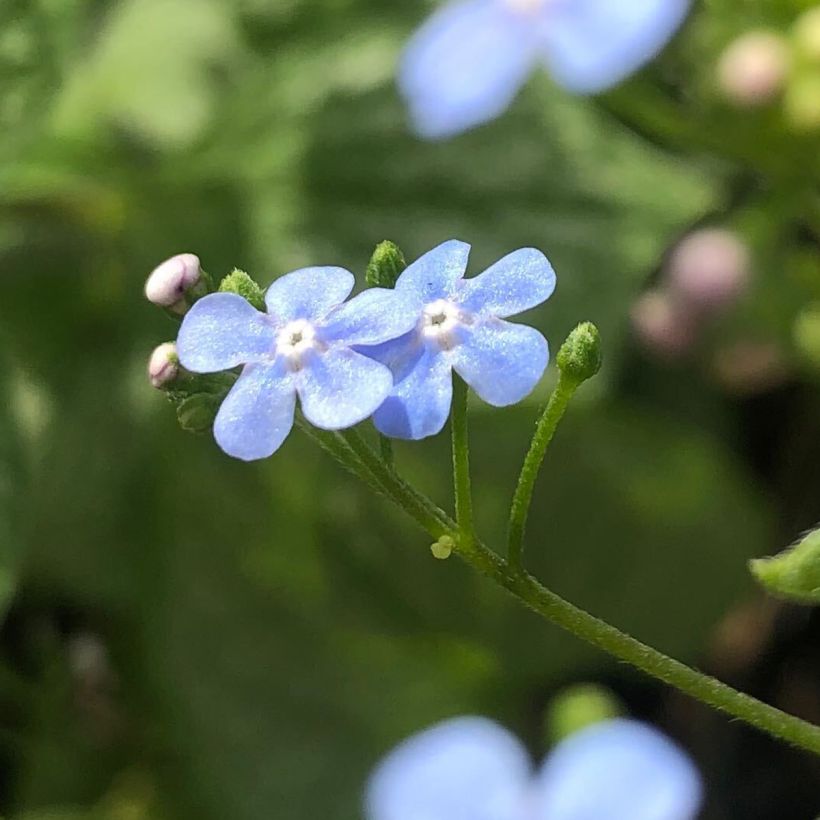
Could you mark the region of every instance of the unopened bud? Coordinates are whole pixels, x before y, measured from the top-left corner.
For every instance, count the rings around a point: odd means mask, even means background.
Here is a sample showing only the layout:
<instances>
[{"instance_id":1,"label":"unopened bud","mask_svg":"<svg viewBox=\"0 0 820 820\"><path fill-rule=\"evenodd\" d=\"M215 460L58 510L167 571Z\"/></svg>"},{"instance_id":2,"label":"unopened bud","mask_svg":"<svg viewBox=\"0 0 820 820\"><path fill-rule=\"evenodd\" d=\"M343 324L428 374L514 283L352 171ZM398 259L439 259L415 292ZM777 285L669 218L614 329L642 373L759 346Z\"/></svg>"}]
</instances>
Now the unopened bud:
<instances>
[{"instance_id":1,"label":"unopened bud","mask_svg":"<svg viewBox=\"0 0 820 820\"><path fill-rule=\"evenodd\" d=\"M687 236L673 252L668 262L667 275L671 290L689 305L705 312L716 312L725 309L737 300L747 288L750 278L750 255L746 244L733 232L720 229L702 229Z\"/></svg>"},{"instance_id":2,"label":"unopened bud","mask_svg":"<svg viewBox=\"0 0 820 820\"><path fill-rule=\"evenodd\" d=\"M178 314L184 314L196 298L206 293L207 289L199 259L195 254L183 253L169 258L156 267L147 279L145 287L145 295L150 302Z\"/></svg>"},{"instance_id":3,"label":"unopened bud","mask_svg":"<svg viewBox=\"0 0 820 820\"><path fill-rule=\"evenodd\" d=\"M603 357L599 332L596 326L590 322L582 322L569 335L559 350L556 358L557 364L562 376L569 379L575 383L579 384L595 376L601 368Z\"/></svg>"},{"instance_id":4,"label":"unopened bud","mask_svg":"<svg viewBox=\"0 0 820 820\"><path fill-rule=\"evenodd\" d=\"M431 545L431 551L434 557L439 560L445 560L450 557L455 547L455 541L450 535L443 535L436 542Z\"/></svg>"},{"instance_id":5,"label":"unopened bud","mask_svg":"<svg viewBox=\"0 0 820 820\"><path fill-rule=\"evenodd\" d=\"M816 6L802 14L796 22L793 32L794 44L799 57L811 62L820 64L820 6Z\"/></svg>"},{"instance_id":6,"label":"unopened bud","mask_svg":"<svg viewBox=\"0 0 820 820\"><path fill-rule=\"evenodd\" d=\"M750 561L750 569L758 581L773 595L800 603L816 605L820 603L820 530L814 530L803 537L798 543L776 556Z\"/></svg>"},{"instance_id":7,"label":"unopened bud","mask_svg":"<svg viewBox=\"0 0 820 820\"><path fill-rule=\"evenodd\" d=\"M393 288L398 278L408 265L401 250L395 243L386 240L377 245L367 267L365 277L367 285L371 287Z\"/></svg>"},{"instance_id":8,"label":"unopened bud","mask_svg":"<svg viewBox=\"0 0 820 820\"><path fill-rule=\"evenodd\" d=\"M148 365L148 375L151 385L158 389L166 388L176 380L179 374L180 366L175 343L168 342L160 345L151 354Z\"/></svg>"},{"instance_id":9,"label":"unopened bud","mask_svg":"<svg viewBox=\"0 0 820 820\"><path fill-rule=\"evenodd\" d=\"M794 130L801 132L811 132L820 130L820 69L796 77L789 87L784 102L785 114Z\"/></svg>"},{"instance_id":10,"label":"unopened bud","mask_svg":"<svg viewBox=\"0 0 820 820\"><path fill-rule=\"evenodd\" d=\"M750 107L767 104L775 99L783 90L790 70L791 56L787 42L780 36L772 32L760 31L747 33L731 43L720 58L717 72L719 86L727 98L738 107Z\"/></svg>"},{"instance_id":11,"label":"unopened bud","mask_svg":"<svg viewBox=\"0 0 820 820\"><path fill-rule=\"evenodd\" d=\"M662 357L671 359L678 358L690 351L697 339L697 320L690 308L663 290L650 290L643 294L633 306L631 313L631 318L634 331L646 348Z\"/></svg>"},{"instance_id":12,"label":"unopened bud","mask_svg":"<svg viewBox=\"0 0 820 820\"><path fill-rule=\"evenodd\" d=\"M219 292L234 293L244 298L255 308L260 311L265 311L264 293L258 284L245 272L236 268L231 273L223 279L219 286Z\"/></svg>"}]
</instances>

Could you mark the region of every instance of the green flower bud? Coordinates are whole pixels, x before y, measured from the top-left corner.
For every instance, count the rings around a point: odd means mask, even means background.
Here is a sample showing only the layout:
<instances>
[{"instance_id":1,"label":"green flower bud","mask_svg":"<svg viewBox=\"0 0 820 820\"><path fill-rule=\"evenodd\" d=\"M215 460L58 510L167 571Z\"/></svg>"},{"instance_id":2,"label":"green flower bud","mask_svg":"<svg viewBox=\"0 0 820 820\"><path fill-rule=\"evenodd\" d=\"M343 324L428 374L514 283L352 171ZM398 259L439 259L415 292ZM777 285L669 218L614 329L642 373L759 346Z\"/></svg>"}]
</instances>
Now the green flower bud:
<instances>
[{"instance_id":1,"label":"green flower bud","mask_svg":"<svg viewBox=\"0 0 820 820\"><path fill-rule=\"evenodd\" d=\"M602 366L602 354L599 331L595 325L590 322L582 322L570 334L559 350L557 357L557 364L562 376L570 380L576 384L580 384L596 375Z\"/></svg>"},{"instance_id":2,"label":"green flower bud","mask_svg":"<svg viewBox=\"0 0 820 820\"><path fill-rule=\"evenodd\" d=\"M434 557L439 560L445 560L450 557L455 547L455 541L450 535L443 535L440 539L431 545L431 551Z\"/></svg>"},{"instance_id":3,"label":"green flower bud","mask_svg":"<svg viewBox=\"0 0 820 820\"><path fill-rule=\"evenodd\" d=\"M232 272L222 280L219 286L219 292L235 293L247 300L252 306L261 311L265 311L265 304L263 292L259 285L245 272L235 268Z\"/></svg>"},{"instance_id":4,"label":"green flower bud","mask_svg":"<svg viewBox=\"0 0 820 820\"><path fill-rule=\"evenodd\" d=\"M820 528L809 533L799 542L776 556L749 561L750 570L757 580L772 595L803 604L820 604Z\"/></svg>"},{"instance_id":5,"label":"green flower bud","mask_svg":"<svg viewBox=\"0 0 820 820\"><path fill-rule=\"evenodd\" d=\"M377 245L366 270L365 279L368 287L374 287L393 288L398 278L407 266L405 258L399 247L393 242L386 240Z\"/></svg>"},{"instance_id":6,"label":"green flower bud","mask_svg":"<svg viewBox=\"0 0 820 820\"><path fill-rule=\"evenodd\" d=\"M548 740L554 744L586 727L617 716L623 712L621 705L612 693L604 687L593 684L579 684L568 688L557 695L550 704L545 719Z\"/></svg>"}]
</instances>

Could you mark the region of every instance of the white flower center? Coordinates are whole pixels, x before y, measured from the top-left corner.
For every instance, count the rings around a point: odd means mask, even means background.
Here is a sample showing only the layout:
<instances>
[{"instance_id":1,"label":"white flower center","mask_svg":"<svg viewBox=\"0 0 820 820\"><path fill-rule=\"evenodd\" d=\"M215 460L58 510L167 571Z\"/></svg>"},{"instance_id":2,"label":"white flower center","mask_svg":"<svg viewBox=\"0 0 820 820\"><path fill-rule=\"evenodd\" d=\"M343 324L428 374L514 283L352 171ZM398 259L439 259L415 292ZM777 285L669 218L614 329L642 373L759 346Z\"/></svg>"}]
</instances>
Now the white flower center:
<instances>
[{"instance_id":1,"label":"white flower center","mask_svg":"<svg viewBox=\"0 0 820 820\"><path fill-rule=\"evenodd\" d=\"M465 314L454 304L444 299L440 299L426 305L422 313L422 334L427 340L435 342L443 349L450 349L459 343L457 330L463 325L470 323L469 317Z\"/></svg>"},{"instance_id":2,"label":"white flower center","mask_svg":"<svg viewBox=\"0 0 820 820\"><path fill-rule=\"evenodd\" d=\"M284 326L277 336L276 345L276 353L287 358L290 368L296 370L301 368L304 356L311 350L317 347L316 333L313 325L306 320L300 319L291 322Z\"/></svg>"}]
</instances>

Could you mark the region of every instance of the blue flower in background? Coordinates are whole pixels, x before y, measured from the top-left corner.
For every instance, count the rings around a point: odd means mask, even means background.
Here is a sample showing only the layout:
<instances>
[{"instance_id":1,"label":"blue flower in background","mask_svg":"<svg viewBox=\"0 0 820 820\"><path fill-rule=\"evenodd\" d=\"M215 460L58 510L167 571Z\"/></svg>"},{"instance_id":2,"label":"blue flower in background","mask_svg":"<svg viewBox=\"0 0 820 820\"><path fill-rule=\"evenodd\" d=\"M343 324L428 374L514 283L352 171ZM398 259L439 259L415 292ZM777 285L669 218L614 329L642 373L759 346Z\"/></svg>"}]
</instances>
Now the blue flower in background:
<instances>
[{"instance_id":1,"label":"blue flower in background","mask_svg":"<svg viewBox=\"0 0 820 820\"><path fill-rule=\"evenodd\" d=\"M394 383L389 368L351 349L354 344L376 344L406 333L416 321L412 307L397 291L373 288L344 303L354 286L354 275L340 268L319 267L300 270L279 278L268 289L265 298L268 313L259 312L240 296L228 293L211 294L197 301L183 319L177 342L178 359L187 370L198 373L211 373L244 365L243 371L223 402L214 423L214 435L219 446L230 455L247 461L267 457L277 450L292 429L297 394L305 417L315 426L326 429L348 428L370 416L389 394Z\"/></svg>"},{"instance_id":2,"label":"blue flower in background","mask_svg":"<svg viewBox=\"0 0 820 820\"><path fill-rule=\"evenodd\" d=\"M536 249L523 249L513 252L473 279L463 279L471 246L453 239L425 254L403 272L395 285L396 292L412 306L414 328L399 338L376 347L358 348L364 353L389 366L393 372L395 385L389 397L374 414L375 427L386 436L417 440L440 432L450 412L453 368L483 400L498 407L519 402L534 389L549 362L547 341L536 329L502 320L545 302L555 289L555 273L544 255Z\"/></svg>"},{"instance_id":3,"label":"blue flower in background","mask_svg":"<svg viewBox=\"0 0 820 820\"><path fill-rule=\"evenodd\" d=\"M662 734L648 725L626 719L613 719L585 728L562 741L548 756L538 772L533 773L527 753L517 739L500 726L484 718L464 717L442 723L407 740L384 759L372 776L366 792L366 820L694 820L702 799L701 777L686 754Z\"/></svg>"},{"instance_id":4,"label":"blue flower in background","mask_svg":"<svg viewBox=\"0 0 820 820\"><path fill-rule=\"evenodd\" d=\"M660 51L684 19L692 0L455 0L434 14L413 37L403 57L399 75L399 86L408 103L415 128L421 136L434 139L454 135L497 117L507 108L536 65L543 62L557 83L572 93L591 94L610 88L641 67Z\"/></svg>"}]
</instances>

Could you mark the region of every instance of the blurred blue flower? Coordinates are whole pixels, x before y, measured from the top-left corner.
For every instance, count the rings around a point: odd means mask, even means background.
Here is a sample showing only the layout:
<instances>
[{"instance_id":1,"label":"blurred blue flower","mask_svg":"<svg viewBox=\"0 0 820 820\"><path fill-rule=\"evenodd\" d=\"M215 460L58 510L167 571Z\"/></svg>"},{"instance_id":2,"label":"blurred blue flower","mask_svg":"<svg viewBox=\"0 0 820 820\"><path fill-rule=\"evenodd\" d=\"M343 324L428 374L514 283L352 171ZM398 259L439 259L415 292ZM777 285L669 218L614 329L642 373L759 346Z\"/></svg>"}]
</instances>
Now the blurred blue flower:
<instances>
[{"instance_id":1,"label":"blurred blue flower","mask_svg":"<svg viewBox=\"0 0 820 820\"><path fill-rule=\"evenodd\" d=\"M399 86L408 103L414 125L419 135L433 139L454 135L497 117L507 108L535 66L544 62L557 83L572 93L591 94L610 88L641 67L659 52L682 22L692 0L470 0L454 0L435 13L414 36L406 49L399 72Z\"/></svg>"},{"instance_id":2,"label":"blurred blue flower","mask_svg":"<svg viewBox=\"0 0 820 820\"><path fill-rule=\"evenodd\" d=\"M699 774L686 754L661 733L646 724L618 717L580 730L560 743L545 760L539 772L533 773L527 753L517 739L500 726L484 718L464 717L445 722L408 739L383 760L372 776L366 791L366 820L694 820L702 800L702 784Z\"/></svg>"},{"instance_id":3,"label":"blurred blue flower","mask_svg":"<svg viewBox=\"0 0 820 820\"><path fill-rule=\"evenodd\" d=\"M531 248L514 251L473 279L463 279L471 246L453 239L425 254L403 272L396 283L396 292L413 305L414 328L403 336L378 346L358 349L392 369L395 385L389 397L374 414L375 427L386 436L417 440L440 432L448 418L452 396L452 372L453 368L483 400L498 407L516 403L531 392L543 374L549 359L548 344L540 332L529 327L502 320L548 300L555 287L555 273L542 252Z\"/></svg>"},{"instance_id":4,"label":"blurred blue flower","mask_svg":"<svg viewBox=\"0 0 820 820\"><path fill-rule=\"evenodd\" d=\"M235 293L215 293L198 300L184 318L177 341L178 358L185 368L196 373L210 373L245 365L241 374L222 404L214 423L214 439L227 454L245 460L264 458L276 451L292 429L297 394L306 419L321 429L342 429L353 425L370 416L389 394L394 380L388 368L352 349L354 344L376 344L406 333L417 320L410 303L397 292L373 287L345 303L355 283L352 273L340 268L320 267L299 270L281 277L270 286L265 297L267 313L260 312Z\"/></svg>"}]
</instances>

